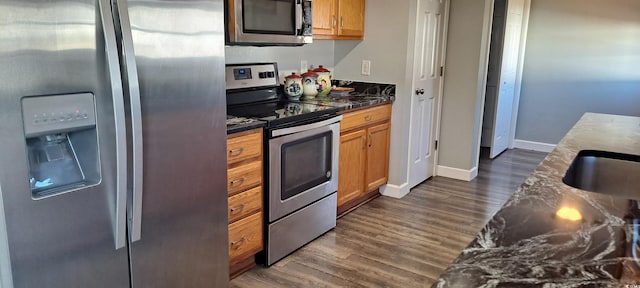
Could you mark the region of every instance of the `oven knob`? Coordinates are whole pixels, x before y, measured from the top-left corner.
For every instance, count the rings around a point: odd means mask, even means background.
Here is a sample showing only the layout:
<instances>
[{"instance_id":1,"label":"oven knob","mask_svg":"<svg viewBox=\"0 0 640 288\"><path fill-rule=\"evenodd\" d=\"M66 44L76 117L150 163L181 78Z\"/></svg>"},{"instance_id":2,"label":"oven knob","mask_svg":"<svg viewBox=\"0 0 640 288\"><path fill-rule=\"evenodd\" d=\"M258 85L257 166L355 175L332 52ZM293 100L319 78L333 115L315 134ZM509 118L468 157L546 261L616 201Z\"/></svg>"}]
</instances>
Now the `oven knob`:
<instances>
[{"instance_id":1,"label":"oven knob","mask_svg":"<svg viewBox=\"0 0 640 288\"><path fill-rule=\"evenodd\" d=\"M331 178L332 173L330 172L332 171L327 171L326 173L326 177L329 178Z\"/></svg>"}]
</instances>

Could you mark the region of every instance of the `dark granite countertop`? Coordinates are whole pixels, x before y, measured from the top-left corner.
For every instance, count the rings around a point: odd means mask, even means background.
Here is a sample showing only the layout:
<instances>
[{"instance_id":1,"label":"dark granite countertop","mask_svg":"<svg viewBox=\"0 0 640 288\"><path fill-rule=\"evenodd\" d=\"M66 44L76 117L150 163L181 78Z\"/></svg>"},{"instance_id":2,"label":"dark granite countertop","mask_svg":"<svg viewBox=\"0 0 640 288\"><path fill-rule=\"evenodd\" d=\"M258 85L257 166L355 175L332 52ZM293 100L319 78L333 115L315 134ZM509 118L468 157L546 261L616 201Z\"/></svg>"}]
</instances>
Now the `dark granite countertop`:
<instances>
[{"instance_id":1,"label":"dark granite countertop","mask_svg":"<svg viewBox=\"0 0 640 288\"><path fill-rule=\"evenodd\" d=\"M377 105L387 103L392 103L395 99L395 91L396 85L390 84L369 83L337 80L331 81L341 87L350 87L356 89L347 96L335 96L331 95L324 97L318 97L308 100L300 100L300 102L305 103L318 104L337 108L338 111L343 111ZM237 123L240 117L228 116L227 125L227 134L230 134L266 126L266 122L257 120L253 122L247 121L248 123ZM281 95L282 99L286 96ZM231 122L237 122L233 125Z\"/></svg>"},{"instance_id":2,"label":"dark granite countertop","mask_svg":"<svg viewBox=\"0 0 640 288\"><path fill-rule=\"evenodd\" d=\"M227 134L231 134L235 133L263 127L266 125L266 122L260 120L241 117L231 116L227 116Z\"/></svg>"},{"instance_id":3,"label":"dark granite countertop","mask_svg":"<svg viewBox=\"0 0 640 288\"><path fill-rule=\"evenodd\" d=\"M587 113L571 130L481 231L474 240L443 273L432 287L633 287L625 284L640 284L640 242L639 238L640 226L640 186L637 200L589 192L571 187L561 182L565 172L580 150L602 150L636 155L640 154L640 118L634 117ZM556 216L556 212L563 207L579 210L583 220L572 221Z\"/></svg>"},{"instance_id":4,"label":"dark granite countertop","mask_svg":"<svg viewBox=\"0 0 640 288\"><path fill-rule=\"evenodd\" d=\"M318 97L312 100L301 100L302 102L318 104L334 107L338 108L341 111L354 109L386 103L392 103L395 99L395 94L396 84L391 84L371 83L340 80L332 80L332 85L343 87L353 88L354 91L345 96L337 96L331 94L325 97Z\"/></svg>"},{"instance_id":5,"label":"dark granite countertop","mask_svg":"<svg viewBox=\"0 0 640 288\"><path fill-rule=\"evenodd\" d=\"M301 100L301 102L306 103L311 103L324 105L338 108L338 111L350 110L364 107L376 105L380 104L391 103L395 100L395 96L371 95L356 93L352 93L347 96L333 96L329 95L328 97L317 98L310 100Z\"/></svg>"}]
</instances>

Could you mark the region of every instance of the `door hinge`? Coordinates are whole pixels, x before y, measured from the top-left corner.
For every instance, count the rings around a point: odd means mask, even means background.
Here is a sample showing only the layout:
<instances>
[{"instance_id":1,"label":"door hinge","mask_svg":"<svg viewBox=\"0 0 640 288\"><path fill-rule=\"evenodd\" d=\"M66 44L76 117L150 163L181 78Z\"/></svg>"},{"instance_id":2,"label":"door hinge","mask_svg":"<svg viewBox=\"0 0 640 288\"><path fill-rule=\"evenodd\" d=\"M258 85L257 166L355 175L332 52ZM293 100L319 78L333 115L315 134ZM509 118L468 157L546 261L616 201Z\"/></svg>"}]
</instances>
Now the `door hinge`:
<instances>
[{"instance_id":1,"label":"door hinge","mask_svg":"<svg viewBox=\"0 0 640 288\"><path fill-rule=\"evenodd\" d=\"M440 69L440 76L441 78L444 74L444 66L441 66Z\"/></svg>"},{"instance_id":2,"label":"door hinge","mask_svg":"<svg viewBox=\"0 0 640 288\"><path fill-rule=\"evenodd\" d=\"M438 148L438 142L436 139L434 149L435 150L439 149Z\"/></svg>"}]
</instances>

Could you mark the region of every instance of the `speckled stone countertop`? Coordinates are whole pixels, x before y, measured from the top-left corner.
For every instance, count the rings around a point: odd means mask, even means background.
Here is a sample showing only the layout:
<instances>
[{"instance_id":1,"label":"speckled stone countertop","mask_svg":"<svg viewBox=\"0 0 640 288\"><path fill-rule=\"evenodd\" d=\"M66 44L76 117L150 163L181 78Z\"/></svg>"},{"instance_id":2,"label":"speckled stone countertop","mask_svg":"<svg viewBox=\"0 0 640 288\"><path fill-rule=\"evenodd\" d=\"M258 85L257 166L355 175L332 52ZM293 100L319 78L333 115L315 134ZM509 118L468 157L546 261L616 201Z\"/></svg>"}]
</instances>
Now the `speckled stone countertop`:
<instances>
[{"instance_id":1,"label":"speckled stone countertop","mask_svg":"<svg viewBox=\"0 0 640 288\"><path fill-rule=\"evenodd\" d=\"M640 186L637 200L584 191L563 184L562 179L567 169L580 150L602 150L636 155L640 154L640 118L623 116L587 113L578 122L481 231L474 240L443 273L432 287L639 287L626 284L640 284L640 242L639 238L640 224ZM583 220L573 221L556 216L556 212L563 207L578 209Z\"/></svg>"},{"instance_id":2,"label":"speckled stone countertop","mask_svg":"<svg viewBox=\"0 0 640 288\"><path fill-rule=\"evenodd\" d=\"M337 86L354 88L354 91L345 96L336 96L331 94L326 97L318 97L312 100L302 100L300 102L317 104L335 107L340 111L355 109L379 104L392 103L395 99L395 94L396 84L390 84L370 83L340 80L335 80L331 82L337 85Z\"/></svg>"},{"instance_id":3,"label":"speckled stone countertop","mask_svg":"<svg viewBox=\"0 0 640 288\"><path fill-rule=\"evenodd\" d=\"M266 125L266 122L260 120L248 118L232 116L227 116L226 124L227 128L227 134L231 134L263 127Z\"/></svg>"}]
</instances>

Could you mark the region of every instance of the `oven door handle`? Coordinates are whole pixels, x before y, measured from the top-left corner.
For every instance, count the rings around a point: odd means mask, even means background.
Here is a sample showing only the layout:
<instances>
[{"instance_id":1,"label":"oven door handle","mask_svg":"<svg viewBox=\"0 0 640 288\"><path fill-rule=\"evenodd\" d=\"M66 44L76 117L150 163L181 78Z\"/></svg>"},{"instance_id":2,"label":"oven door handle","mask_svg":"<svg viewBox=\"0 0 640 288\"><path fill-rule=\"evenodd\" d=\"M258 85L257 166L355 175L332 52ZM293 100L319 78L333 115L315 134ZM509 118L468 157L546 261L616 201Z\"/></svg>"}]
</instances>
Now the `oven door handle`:
<instances>
[{"instance_id":1,"label":"oven door handle","mask_svg":"<svg viewBox=\"0 0 640 288\"><path fill-rule=\"evenodd\" d=\"M277 137L285 135L297 133L322 127L327 126L331 124L336 123L342 120L342 115L338 115L338 116L322 121L317 122L304 125L274 130L271 132L272 137Z\"/></svg>"}]
</instances>

